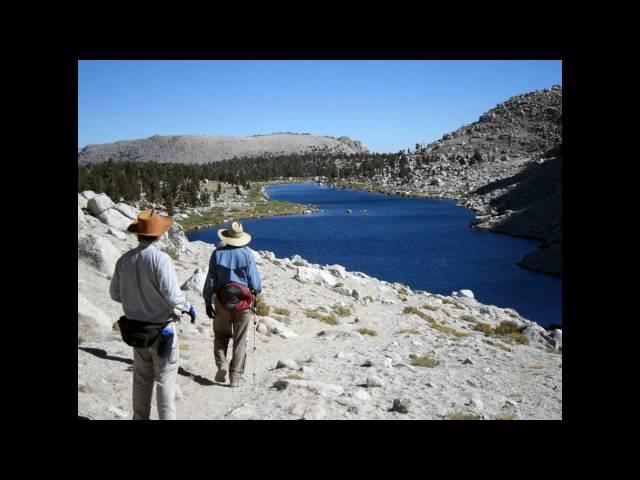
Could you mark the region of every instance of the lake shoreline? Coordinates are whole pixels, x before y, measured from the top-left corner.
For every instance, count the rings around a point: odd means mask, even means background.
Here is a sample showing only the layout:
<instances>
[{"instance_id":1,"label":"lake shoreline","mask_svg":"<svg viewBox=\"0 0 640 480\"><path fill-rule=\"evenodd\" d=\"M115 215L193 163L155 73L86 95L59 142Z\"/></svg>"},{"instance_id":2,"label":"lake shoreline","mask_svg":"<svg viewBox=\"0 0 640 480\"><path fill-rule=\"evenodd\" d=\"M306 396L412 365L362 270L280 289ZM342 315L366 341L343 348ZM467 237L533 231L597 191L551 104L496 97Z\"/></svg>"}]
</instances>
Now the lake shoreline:
<instances>
[{"instance_id":1,"label":"lake shoreline","mask_svg":"<svg viewBox=\"0 0 640 480\"><path fill-rule=\"evenodd\" d=\"M266 189L268 186L277 182L256 182L250 192L246 197L251 197L248 207L231 211L224 210L220 207L214 206L208 209L202 211L200 215L196 214L190 215L188 219L179 221L186 233L192 232L217 226L227 223L233 220L253 219L291 215L309 214L319 211L315 206L281 201L273 201L269 199ZM255 186L257 185L260 187L257 193Z\"/></svg>"},{"instance_id":2,"label":"lake shoreline","mask_svg":"<svg viewBox=\"0 0 640 480\"><path fill-rule=\"evenodd\" d=\"M517 264L517 260L538 243L537 239L519 237L528 242L518 244L515 235L485 235L486 229L468 229L474 210L456 204L455 200L443 198L408 198L396 195L379 196L372 192L322 185L315 178L297 182L283 181L265 184L269 198L314 205L322 210L310 220L298 215L277 220L278 229L290 232L284 236L274 233L275 226L266 215L257 222L249 222L243 226L254 234L254 249L274 251L278 256L293 258L297 254L317 264L340 264L349 269L391 282L403 282L415 289L430 291L445 295L453 291L467 288L477 293L482 301L495 305L516 308L542 324L562 322L558 301L561 289L557 277L526 268ZM396 208L400 215L413 217L418 231L433 232L407 238L423 238L412 246L414 252L424 252L427 256L421 259L422 270L431 272L425 276L409 268L410 261L396 259L384 267L377 259L371 263L370 253L374 247L390 252L395 250L387 241L391 236L379 233L395 216L387 208ZM207 230L190 234L188 239L216 243L215 231ZM442 220L450 218L457 230L439 230ZM349 245L348 249L333 247L335 232L342 232L340 245ZM371 236L361 231L367 225L372 225ZM318 191L313 195L288 193ZM428 220L433 210L435 223ZM451 241L460 251L451 249ZM541 298L555 299L543 303ZM446 241L441 240L447 235L453 235ZM371 246L361 248L364 242ZM430 245L425 251L421 245ZM356 203L348 203L354 198ZM368 215L363 209L369 209Z\"/></svg>"}]
</instances>

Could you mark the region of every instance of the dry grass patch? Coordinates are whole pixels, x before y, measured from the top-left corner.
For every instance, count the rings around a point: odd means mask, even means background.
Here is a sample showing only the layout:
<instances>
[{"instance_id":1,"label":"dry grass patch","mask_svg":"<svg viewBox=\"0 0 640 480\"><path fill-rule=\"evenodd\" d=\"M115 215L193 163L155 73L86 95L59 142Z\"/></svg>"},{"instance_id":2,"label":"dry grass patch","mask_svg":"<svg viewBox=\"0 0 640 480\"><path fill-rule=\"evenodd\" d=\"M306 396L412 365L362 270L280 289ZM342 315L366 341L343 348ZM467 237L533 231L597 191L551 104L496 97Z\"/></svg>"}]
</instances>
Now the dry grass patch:
<instances>
[{"instance_id":1,"label":"dry grass patch","mask_svg":"<svg viewBox=\"0 0 640 480\"><path fill-rule=\"evenodd\" d=\"M351 311L348 307L344 307L339 305L334 305L333 307L334 313L341 317L346 317L350 316L352 312Z\"/></svg>"},{"instance_id":2,"label":"dry grass patch","mask_svg":"<svg viewBox=\"0 0 640 480\"><path fill-rule=\"evenodd\" d=\"M366 328L361 328L357 330L360 334L364 335L377 336L378 334L379 333L375 330L370 329Z\"/></svg>"},{"instance_id":3,"label":"dry grass patch","mask_svg":"<svg viewBox=\"0 0 640 480\"><path fill-rule=\"evenodd\" d=\"M284 307L275 307L274 309L274 313L280 315L286 315L286 316L290 315L290 310Z\"/></svg>"},{"instance_id":4,"label":"dry grass patch","mask_svg":"<svg viewBox=\"0 0 640 480\"><path fill-rule=\"evenodd\" d=\"M521 333L522 328L518 326L515 322L506 320L508 321L502 321L495 329L495 335L506 335L514 333Z\"/></svg>"},{"instance_id":5,"label":"dry grass patch","mask_svg":"<svg viewBox=\"0 0 640 480\"><path fill-rule=\"evenodd\" d=\"M271 310L269 305L264 301L264 298L262 294L258 294L255 298L255 311L257 315L261 316L265 316L269 314Z\"/></svg>"},{"instance_id":6,"label":"dry grass patch","mask_svg":"<svg viewBox=\"0 0 640 480\"><path fill-rule=\"evenodd\" d=\"M278 380L280 381L291 380L304 380L304 377L301 376L296 374L292 374L294 375L290 375L282 377L281 376Z\"/></svg>"},{"instance_id":7,"label":"dry grass patch","mask_svg":"<svg viewBox=\"0 0 640 480\"><path fill-rule=\"evenodd\" d=\"M518 420L518 418L517 413L513 412L507 412L509 413L504 413L500 414L495 417L496 420Z\"/></svg>"},{"instance_id":8,"label":"dry grass patch","mask_svg":"<svg viewBox=\"0 0 640 480\"><path fill-rule=\"evenodd\" d=\"M285 325L290 325L292 321L290 317L278 315L272 315L273 318L281 322L287 324Z\"/></svg>"},{"instance_id":9,"label":"dry grass patch","mask_svg":"<svg viewBox=\"0 0 640 480\"><path fill-rule=\"evenodd\" d=\"M92 390L88 385L84 384L78 384L78 392L81 393L86 393L84 394L92 393Z\"/></svg>"},{"instance_id":10,"label":"dry grass patch","mask_svg":"<svg viewBox=\"0 0 640 480\"><path fill-rule=\"evenodd\" d=\"M450 420L480 420L482 417L479 415L473 413L467 412L452 412L447 415L447 419Z\"/></svg>"},{"instance_id":11,"label":"dry grass patch","mask_svg":"<svg viewBox=\"0 0 640 480\"><path fill-rule=\"evenodd\" d=\"M490 345L508 352L511 352L512 350L504 344L500 343L493 342L489 340L484 340L484 342Z\"/></svg>"},{"instance_id":12,"label":"dry grass patch","mask_svg":"<svg viewBox=\"0 0 640 480\"><path fill-rule=\"evenodd\" d=\"M413 334L420 335L421 333L416 329L403 329L398 332L398 334Z\"/></svg>"},{"instance_id":13,"label":"dry grass patch","mask_svg":"<svg viewBox=\"0 0 640 480\"><path fill-rule=\"evenodd\" d=\"M514 343L527 345L529 344L529 340L525 335L518 333L511 333L509 334L500 336L502 340L513 345Z\"/></svg>"},{"instance_id":14,"label":"dry grass patch","mask_svg":"<svg viewBox=\"0 0 640 480\"><path fill-rule=\"evenodd\" d=\"M331 325L338 325L339 323L336 317L332 312L331 314L325 315L320 318L320 321Z\"/></svg>"},{"instance_id":15,"label":"dry grass patch","mask_svg":"<svg viewBox=\"0 0 640 480\"><path fill-rule=\"evenodd\" d=\"M339 323L337 320L336 316L332 313L324 315L316 311L305 311L304 313L306 317L318 319L322 322L332 325L338 325Z\"/></svg>"},{"instance_id":16,"label":"dry grass patch","mask_svg":"<svg viewBox=\"0 0 640 480\"><path fill-rule=\"evenodd\" d=\"M173 247L169 247L162 249L162 251L170 256L174 261L178 261L180 258L179 254L177 249Z\"/></svg>"},{"instance_id":17,"label":"dry grass patch","mask_svg":"<svg viewBox=\"0 0 640 480\"><path fill-rule=\"evenodd\" d=\"M429 368L434 368L440 364L440 362L428 356L411 355L410 357L412 365L417 366Z\"/></svg>"},{"instance_id":18,"label":"dry grass patch","mask_svg":"<svg viewBox=\"0 0 640 480\"><path fill-rule=\"evenodd\" d=\"M435 322L431 324L431 327L443 333L449 334L459 338L465 337L469 335L469 333L462 332L454 329L454 328L449 327L439 324Z\"/></svg>"},{"instance_id":19,"label":"dry grass patch","mask_svg":"<svg viewBox=\"0 0 640 480\"><path fill-rule=\"evenodd\" d=\"M415 307L409 306L404 308L403 313L409 313L417 315L428 322L431 327L443 333L449 334L458 337L465 337L469 335L468 333L461 332L449 327L440 324L431 316L426 314Z\"/></svg>"},{"instance_id":20,"label":"dry grass patch","mask_svg":"<svg viewBox=\"0 0 640 480\"><path fill-rule=\"evenodd\" d=\"M179 347L179 350L184 351L188 351L190 348L188 344L182 343L181 343Z\"/></svg>"},{"instance_id":21,"label":"dry grass patch","mask_svg":"<svg viewBox=\"0 0 640 480\"><path fill-rule=\"evenodd\" d=\"M433 305L426 303L422 305L422 308L432 311L437 311L441 307Z\"/></svg>"},{"instance_id":22,"label":"dry grass patch","mask_svg":"<svg viewBox=\"0 0 640 480\"><path fill-rule=\"evenodd\" d=\"M474 326L473 330L478 331L479 331L483 333L487 336L491 335L494 331L493 327L489 324L481 322L477 322Z\"/></svg>"}]
</instances>

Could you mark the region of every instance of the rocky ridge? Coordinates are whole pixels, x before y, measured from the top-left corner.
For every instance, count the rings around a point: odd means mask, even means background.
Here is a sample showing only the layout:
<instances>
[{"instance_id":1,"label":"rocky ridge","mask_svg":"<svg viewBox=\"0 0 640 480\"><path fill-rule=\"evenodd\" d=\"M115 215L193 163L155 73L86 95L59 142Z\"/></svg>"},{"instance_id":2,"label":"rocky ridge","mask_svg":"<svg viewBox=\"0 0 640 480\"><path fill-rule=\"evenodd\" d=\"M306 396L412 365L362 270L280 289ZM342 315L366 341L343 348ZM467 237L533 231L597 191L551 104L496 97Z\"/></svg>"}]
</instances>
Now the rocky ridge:
<instances>
[{"instance_id":1,"label":"rocky ridge","mask_svg":"<svg viewBox=\"0 0 640 480\"><path fill-rule=\"evenodd\" d=\"M217 136L195 136L185 135L163 136L157 135L144 139L128 140L105 144L86 145L78 154L78 164L105 162L111 159L118 161L151 161L161 163L174 163L197 164L219 161L234 158L284 154L300 154L314 152L349 154L368 152L366 148L358 141L345 136L338 138L306 134L278 133L269 135L257 135L249 137Z\"/></svg>"},{"instance_id":2,"label":"rocky ridge","mask_svg":"<svg viewBox=\"0 0 640 480\"><path fill-rule=\"evenodd\" d=\"M351 179L358 188L410 196L457 199L463 207L474 209L478 216L472 226L508 234L543 240L540 250L526 256L520 263L527 268L561 275L561 205L562 133L562 86L555 87L515 96L482 115L478 121L443 136L440 140L406 153L407 174L401 178L396 170L389 170L369 178L357 177Z\"/></svg>"},{"instance_id":3,"label":"rocky ridge","mask_svg":"<svg viewBox=\"0 0 640 480\"><path fill-rule=\"evenodd\" d=\"M560 419L562 415L562 330L548 331L511 309L480 304L469 289L442 296L373 278L361 272L349 272L342 265L314 265L300 257L278 258L270 251L253 252L264 280L263 294L271 312L259 317L255 335L250 333L245 383L235 390L212 381L215 374L212 346L212 323L204 313L204 303L200 294L213 246L202 242L189 242L176 221L158 246L173 255L178 281L199 314L196 326L184 320L179 324L180 362L177 397L178 418L188 419ZM133 206L118 205L98 193L84 192L78 196L78 415L90 419L131 419L131 379L132 349L123 343L113 325L122 313L120 305L109 298L108 287L117 257L137 244L135 236L124 231L124 224L112 219L112 213L135 214ZM151 418L158 418L154 404Z\"/></svg>"}]
</instances>

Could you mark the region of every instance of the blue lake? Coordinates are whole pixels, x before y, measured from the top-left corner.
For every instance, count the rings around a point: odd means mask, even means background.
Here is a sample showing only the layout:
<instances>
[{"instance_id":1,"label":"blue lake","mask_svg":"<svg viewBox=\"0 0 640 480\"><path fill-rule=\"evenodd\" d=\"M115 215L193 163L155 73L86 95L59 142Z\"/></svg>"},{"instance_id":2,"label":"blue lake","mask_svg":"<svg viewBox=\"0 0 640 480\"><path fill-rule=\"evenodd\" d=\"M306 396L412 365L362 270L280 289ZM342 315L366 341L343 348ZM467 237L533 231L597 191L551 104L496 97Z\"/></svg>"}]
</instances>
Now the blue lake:
<instances>
[{"instance_id":1,"label":"blue lake","mask_svg":"<svg viewBox=\"0 0 640 480\"><path fill-rule=\"evenodd\" d=\"M539 242L468 228L474 217L473 211L457 207L455 201L416 199L349 190L335 189L315 184L284 184L268 187L270 199L315 205L323 211L310 215L285 216L242 221L243 227L253 238L250 245L253 249L273 251L279 259L297 254L313 263L344 265L347 270L363 272L374 277L392 282L402 282L415 289L448 295L454 290L471 289L480 302L514 309L524 316L544 326L554 323L562 324L562 280L558 277L525 270L515 265L523 256L536 248ZM188 239L218 243L217 230L222 226L188 233Z\"/></svg>"}]
</instances>

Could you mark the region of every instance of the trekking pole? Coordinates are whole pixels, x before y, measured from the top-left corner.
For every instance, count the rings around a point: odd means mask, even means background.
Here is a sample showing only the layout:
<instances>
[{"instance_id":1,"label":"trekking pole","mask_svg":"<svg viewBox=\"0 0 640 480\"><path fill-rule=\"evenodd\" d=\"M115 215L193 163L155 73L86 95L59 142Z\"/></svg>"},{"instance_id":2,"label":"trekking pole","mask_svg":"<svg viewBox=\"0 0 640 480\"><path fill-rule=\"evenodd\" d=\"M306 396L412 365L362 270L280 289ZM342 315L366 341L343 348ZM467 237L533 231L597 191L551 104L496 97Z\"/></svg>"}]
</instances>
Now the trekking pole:
<instances>
[{"instance_id":1,"label":"trekking pole","mask_svg":"<svg viewBox=\"0 0 640 480\"><path fill-rule=\"evenodd\" d=\"M253 385L255 389L255 366L256 360L255 356L256 350L256 332L257 328L256 319L256 311L255 309L256 297L254 294L253 305L253 313L254 335L254 341L253 358L252 367Z\"/></svg>"}]
</instances>

